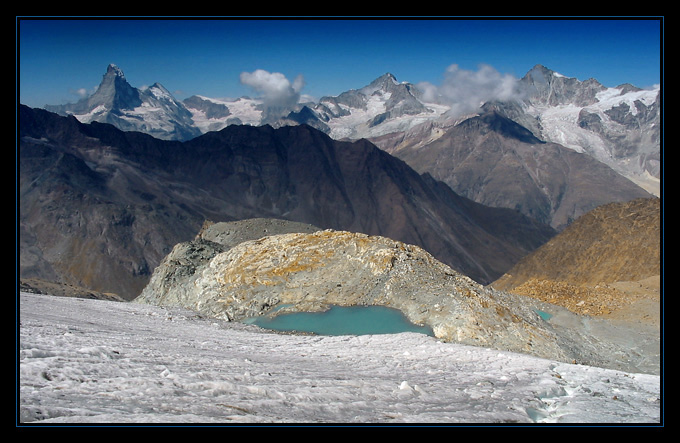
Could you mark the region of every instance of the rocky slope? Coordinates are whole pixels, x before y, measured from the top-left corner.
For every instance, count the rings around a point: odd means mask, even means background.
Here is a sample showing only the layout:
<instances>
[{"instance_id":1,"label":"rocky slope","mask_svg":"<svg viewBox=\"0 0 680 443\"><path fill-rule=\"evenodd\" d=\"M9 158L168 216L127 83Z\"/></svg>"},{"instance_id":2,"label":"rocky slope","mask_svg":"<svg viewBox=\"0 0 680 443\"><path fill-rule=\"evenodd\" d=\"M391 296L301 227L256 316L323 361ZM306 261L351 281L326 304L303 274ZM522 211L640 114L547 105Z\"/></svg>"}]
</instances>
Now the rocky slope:
<instances>
[{"instance_id":1,"label":"rocky slope","mask_svg":"<svg viewBox=\"0 0 680 443\"><path fill-rule=\"evenodd\" d=\"M288 312L326 310L330 305L353 306L379 305L399 309L414 323L430 326L438 338L448 341L525 353L547 358L607 367L631 367L656 361L655 355L631 358L631 349L613 340L612 327L588 318L579 317L565 309L533 299L484 287L438 261L421 248L383 237L333 230L273 235L228 246L219 242L223 235L214 233L232 229L224 224L214 224L192 241L178 244L156 269L149 284L134 302L163 306L187 308L213 318L236 321L259 315L277 315ZM554 320L544 321L539 310L553 314Z\"/></svg>"},{"instance_id":2,"label":"rocky slope","mask_svg":"<svg viewBox=\"0 0 680 443\"><path fill-rule=\"evenodd\" d=\"M165 257L154 271L148 284L134 301L162 305L177 305L181 306L190 305L194 308L192 291L203 267L218 254L222 253L243 242L262 238L271 235L277 235L287 233L312 233L318 231L317 227L306 224L274 219L258 218L229 222L206 222L193 240L179 243L173 247L172 251Z\"/></svg>"},{"instance_id":3,"label":"rocky slope","mask_svg":"<svg viewBox=\"0 0 680 443\"><path fill-rule=\"evenodd\" d=\"M661 258L661 225L660 221L661 203L658 198L650 198L621 203L613 203L601 206L587 213L572 223L569 227L518 263L502 277L493 283L500 288L514 287L532 278L537 278L571 282L580 285L636 280L660 274Z\"/></svg>"},{"instance_id":4,"label":"rocky slope","mask_svg":"<svg viewBox=\"0 0 680 443\"><path fill-rule=\"evenodd\" d=\"M660 315L661 233L660 213L661 205L660 199L652 198L604 205L593 210L576 220L565 230L518 263L504 275L491 284L495 288L529 296L566 307L575 313L600 316L615 319L642 322L659 327Z\"/></svg>"}]
</instances>

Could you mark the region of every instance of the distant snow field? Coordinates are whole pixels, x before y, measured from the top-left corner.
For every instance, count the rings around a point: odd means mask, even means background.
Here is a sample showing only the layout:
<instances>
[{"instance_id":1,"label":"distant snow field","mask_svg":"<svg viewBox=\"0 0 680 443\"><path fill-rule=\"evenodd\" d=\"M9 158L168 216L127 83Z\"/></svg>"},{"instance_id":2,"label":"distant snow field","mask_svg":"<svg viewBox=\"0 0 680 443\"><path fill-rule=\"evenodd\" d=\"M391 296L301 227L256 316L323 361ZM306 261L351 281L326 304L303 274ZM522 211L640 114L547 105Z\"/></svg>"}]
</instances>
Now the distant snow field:
<instances>
[{"instance_id":1,"label":"distant snow field","mask_svg":"<svg viewBox=\"0 0 680 443\"><path fill-rule=\"evenodd\" d=\"M88 423L194 423L209 424L250 423L352 423L375 424L416 423L456 424L463 423L592 423L660 425L661 421L660 377L557 362L514 353L449 343L419 333L355 336L308 336L271 333L250 325L230 323L202 317L190 311L137 304L20 293L19 304L19 423Z\"/></svg>"}]
</instances>

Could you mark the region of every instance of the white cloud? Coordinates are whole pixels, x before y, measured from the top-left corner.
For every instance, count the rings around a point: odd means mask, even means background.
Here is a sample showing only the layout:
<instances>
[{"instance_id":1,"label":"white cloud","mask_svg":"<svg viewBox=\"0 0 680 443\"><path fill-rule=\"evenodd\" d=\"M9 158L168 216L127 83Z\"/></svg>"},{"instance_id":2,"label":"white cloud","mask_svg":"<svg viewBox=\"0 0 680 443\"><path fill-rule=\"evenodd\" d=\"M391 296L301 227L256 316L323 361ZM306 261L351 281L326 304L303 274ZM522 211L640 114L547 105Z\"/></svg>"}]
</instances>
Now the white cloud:
<instances>
[{"instance_id":1,"label":"white cloud","mask_svg":"<svg viewBox=\"0 0 680 443\"><path fill-rule=\"evenodd\" d=\"M97 87L95 87L91 89L93 90L88 90L85 88L72 89L68 92L75 96L79 99L85 98L89 96L96 91Z\"/></svg>"},{"instance_id":2,"label":"white cloud","mask_svg":"<svg viewBox=\"0 0 680 443\"><path fill-rule=\"evenodd\" d=\"M261 69L258 69L253 72L244 72L240 74L240 79L241 83L252 88L260 94L265 106L267 112L279 114L278 116L284 115L284 113L293 109L300 99L300 93L304 85L304 79L302 75L298 75L291 83L283 74L276 72L272 73Z\"/></svg>"},{"instance_id":3,"label":"white cloud","mask_svg":"<svg viewBox=\"0 0 680 443\"><path fill-rule=\"evenodd\" d=\"M419 89L423 92L425 101L440 101L452 106L452 113L458 115L475 111L485 102L492 100L508 100L521 98L518 79L508 74L502 74L492 67L485 64L480 65L477 71L465 70L460 68L456 63L447 68L443 82L439 87L428 82L424 82L417 85Z\"/></svg>"}]
</instances>

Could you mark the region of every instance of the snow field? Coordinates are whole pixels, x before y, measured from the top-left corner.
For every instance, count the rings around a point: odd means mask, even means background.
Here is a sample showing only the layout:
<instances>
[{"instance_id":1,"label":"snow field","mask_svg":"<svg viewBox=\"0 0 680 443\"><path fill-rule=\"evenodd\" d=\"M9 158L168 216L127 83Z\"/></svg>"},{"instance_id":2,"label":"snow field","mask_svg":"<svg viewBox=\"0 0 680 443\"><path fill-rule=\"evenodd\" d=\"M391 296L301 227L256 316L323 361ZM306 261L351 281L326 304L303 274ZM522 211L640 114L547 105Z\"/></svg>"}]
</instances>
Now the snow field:
<instances>
[{"instance_id":1,"label":"snow field","mask_svg":"<svg viewBox=\"0 0 680 443\"><path fill-rule=\"evenodd\" d=\"M203 318L193 312L127 303L57 297L21 293L19 303L19 420L23 423L190 423L213 424L242 423L444 423L657 423L661 421L660 376L627 373L592 367L566 364L508 352L441 342L434 338L415 333L365 336L310 336L269 333L252 326Z\"/></svg>"}]
</instances>

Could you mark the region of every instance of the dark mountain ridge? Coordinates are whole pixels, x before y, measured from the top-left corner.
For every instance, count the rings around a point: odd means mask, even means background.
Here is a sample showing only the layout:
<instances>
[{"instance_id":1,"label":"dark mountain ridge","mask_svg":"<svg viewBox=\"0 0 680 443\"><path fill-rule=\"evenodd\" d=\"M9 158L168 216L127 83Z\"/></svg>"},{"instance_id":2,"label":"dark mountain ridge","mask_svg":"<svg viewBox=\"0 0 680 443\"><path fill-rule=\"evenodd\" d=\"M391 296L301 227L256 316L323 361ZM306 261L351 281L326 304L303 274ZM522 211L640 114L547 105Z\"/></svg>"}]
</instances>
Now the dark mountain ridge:
<instances>
[{"instance_id":1,"label":"dark mountain ridge","mask_svg":"<svg viewBox=\"0 0 680 443\"><path fill-rule=\"evenodd\" d=\"M519 259L555 235L553 230L512 210L485 207L460 196L428 175L422 175L367 141L339 142L306 125L274 129L269 126L233 126L183 142L162 140L137 132L125 132L103 123L82 124L74 118L21 106L19 116L21 275L77 284L96 290L117 293L127 299L135 298L146 284L153 269L175 244L193 238L205 220L228 221L259 217L278 218L312 224L319 227L381 235L423 247L440 260L483 284L494 280Z\"/></svg>"}]
</instances>

